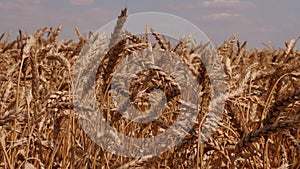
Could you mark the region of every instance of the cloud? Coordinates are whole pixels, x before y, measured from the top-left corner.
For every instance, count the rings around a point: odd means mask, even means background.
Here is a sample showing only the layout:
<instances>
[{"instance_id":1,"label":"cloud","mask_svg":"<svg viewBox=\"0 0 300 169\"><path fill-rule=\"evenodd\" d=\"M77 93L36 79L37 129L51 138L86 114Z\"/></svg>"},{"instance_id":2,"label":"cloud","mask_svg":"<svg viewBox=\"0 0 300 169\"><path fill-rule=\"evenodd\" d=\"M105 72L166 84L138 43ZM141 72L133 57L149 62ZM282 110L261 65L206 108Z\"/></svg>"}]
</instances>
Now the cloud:
<instances>
[{"instance_id":1,"label":"cloud","mask_svg":"<svg viewBox=\"0 0 300 169\"><path fill-rule=\"evenodd\" d=\"M42 0L15 0L16 2L21 3L34 4L40 4Z\"/></svg>"},{"instance_id":2,"label":"cloud","mask_svg":"<svg viewBox=\"0 0 300 169\"><path fill-rule=\"evenodd\" d=\"M205 1L199 4L200 7L205 8L251 8L256 6L251 2L242 1L236 0L212 0L210 1Z\"/></svg>"},{"instance_id":3,"label":"cloud","mask_svg":"<svg viewBox=\"0 0 300 169\"><path fill-rule=\"evenodd\" d=\"M18 12L22 11L37 10L35 9L39 8L40 1L38 0L31 0L27 1L23 0L16 0L14 1L7 1L1 2L0 0L0 10L3 11L18 11Z\"/></svg>"},{"instance_id":4,"label":"cloud","mask_svg":"<svg viewBox=\"0 0 300 169\"><path fill-rule=\"evenodd\" d=\"M97 20L104 18L105 19L110 18L115 19L114 16L115 15L119 14L118 13L117 11L114 11L99 7L95 7L91 8L85 11L84 14L87 16L94 16L100 19Z\"/></svg>"},{"instance_id":5,"label":"cloud","mask_svg":"<svg viewBox=\"0 0 300 169\"><path fill-rule=\"evenodd\" d=\"M182 4L170 5L169 8L173 10L193 9L200 9L198 8L207 9L240 9L251 8L255 7L255 4L253 2L236 0L205 0L207 1L195 2L196 3Z\"/></svg>"},{"instance_id":6,"label":"cloud","mask_svg":"<svg viewBox=\"0 0 300 169\"><path fill-rule=\"evenodd\" d=\"M218 21L222 20L235 19L239 17L240 16L239 14L235 14L223 12L224 13L216 13L204 16L201 18L205 21Z\"/></svg>"},{"instance_id":7,"label":"cloud","mask_svg":"<svg viewBox=\"0 0 300 169\"><path fill-rule=\"evenodd\" d=\"M263 26L255 28L253 32L259 33L257 32L264 33L273 33L281 31L279 29L275 27L270 27Z\"/></svg>"},{"instance_id":8,"label":"cloud","mask_svg":"<svg viewBox=\"0 0 300 169\"><path fill-rule=\"evenodd\" d=\"M95 1L93 0L70 0L70 3L76 5L88 5L93 3Z\"/></svg>"}]
</instances>

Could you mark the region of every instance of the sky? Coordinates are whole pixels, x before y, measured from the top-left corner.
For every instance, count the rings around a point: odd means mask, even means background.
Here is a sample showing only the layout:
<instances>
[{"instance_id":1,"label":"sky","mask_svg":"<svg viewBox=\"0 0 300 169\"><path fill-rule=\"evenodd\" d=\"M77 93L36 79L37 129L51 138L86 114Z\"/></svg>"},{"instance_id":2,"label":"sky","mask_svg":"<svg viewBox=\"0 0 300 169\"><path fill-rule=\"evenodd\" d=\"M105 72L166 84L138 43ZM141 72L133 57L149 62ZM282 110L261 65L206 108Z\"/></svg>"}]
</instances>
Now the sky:
<instances>
[{"instance_id":1,"label":"sky","mask_svg":"<svg viewBox=\"0 0 300 169\"><path fill-rule=\"evenodd\" d=\"M128 9L128 14L132 14L146 12L158 12L171 14L185 19L193 24L201 30L215 44L219 46L225 40L229 39L233 34L237 34L238 39L242 42L247 40L247 48L259 47L260 48L264 47L262 43L270 43L272 46L284 48L284 42L292 39L296 39L300 34L300 0L146 0L48 0L0 0L0 34L11 31L13 36L17 35L19 29L25 32L33 33L38 29L46 26L55 28L60 25L64 26L60 36L67 39L76 38L74 28L78 27L82 34L86 34L90 31L95 31L102 27L106 24L116 19L119 14L121 9L126 5ZM300 50L300 46L298 43L296 48Z\"/></svg>"}]
</instances>

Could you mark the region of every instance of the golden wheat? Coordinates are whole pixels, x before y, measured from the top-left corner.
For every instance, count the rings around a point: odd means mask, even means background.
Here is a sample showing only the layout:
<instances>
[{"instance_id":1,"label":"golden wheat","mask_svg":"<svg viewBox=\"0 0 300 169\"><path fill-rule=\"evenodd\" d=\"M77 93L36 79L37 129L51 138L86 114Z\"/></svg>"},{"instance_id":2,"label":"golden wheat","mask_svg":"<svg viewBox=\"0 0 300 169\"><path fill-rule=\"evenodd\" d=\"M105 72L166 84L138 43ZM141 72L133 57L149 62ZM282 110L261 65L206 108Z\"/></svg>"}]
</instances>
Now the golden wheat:
<instances>
[{"instance_id":1,"label":"golden wheat","mask_svg":"<svg viewBox=\"0 0 300 169\"><path fill-rule=\"evenodd\" d=\"M77 27L75 32L80 41L57 40L62 26L55 29L45 27L40 29L33 35L23 34L21 30L16 40L10 40L11 33L0 35L0 150L0 168L156 168L300 168L300 68L300 51L294 48L299 38L287 42L285 49L254 49L246 50L246 42L240 43L235 35L218 48L211 48L209 43L195 45L191 38L181 38L177 44L173 44L152 29L150 35L146 27L146 35L133 35L122 28L126 21L127 9L123 9L119 16L109 44L104 44L105 35L95 35L83 36ZM126 56L135 56L151 49L155 57L166 57L160 53L165 50L179 58L195 76L199 84L198 88L199 106L180 102L180 91L174 78L163 71L154 69L143 71L132 80L129 92L131 102L142 111L149 109L149 93L156 87L163 89L168 101L164 111L157 120L147 124L140 124L124 118L117 112L111 97L110 85L114 76L120 76L120 72L116 71L122 60L127 60ZM148 156L136 159L120 156L104 150L93 141L86 133L95 132L96 127L91 124L92 118L74 111L73 94L85 96L91 94L91 89L96 89L98 106L103 109L103 116L108 123L119 132L132 137L153 137L168 129L176 120L178 107L182 105L188 110L198 107L198 115L193 128L179 144L158 156ZM210 109L210 102L219 97L226 98L224 110ZM90 128L84 131L78 119L86 121ZM94 112L92 107L76 107L79 111ZM219 59L223 66L207 68L208 65L214 65ZM214 89L212 85L212 78L220 88ZM80 89L78 93L72 93L72 87ZM131 70L136 67L126 66L124 70ZM156 41L149 41L151 35ZM224 74L216 73L224 69ZM81 58L84 53L90 56ZM90 72L98 72L91 76ZM212 134L206 137L206 132ZM222 115L219 119L216 115ZM74 70L75 65L78 70Z\"/></svg>"}]
</instances>

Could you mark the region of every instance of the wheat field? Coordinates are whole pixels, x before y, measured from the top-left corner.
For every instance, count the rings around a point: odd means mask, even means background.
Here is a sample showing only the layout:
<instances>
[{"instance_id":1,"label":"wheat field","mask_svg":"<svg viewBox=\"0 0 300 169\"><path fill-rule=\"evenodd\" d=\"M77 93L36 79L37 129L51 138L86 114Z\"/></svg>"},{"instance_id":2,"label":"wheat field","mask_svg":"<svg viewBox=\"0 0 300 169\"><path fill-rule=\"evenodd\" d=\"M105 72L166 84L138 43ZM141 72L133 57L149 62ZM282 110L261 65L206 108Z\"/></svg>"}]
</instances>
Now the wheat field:
<instances>
[{"instance_id":1,"label":"wheat field","mask_svg":"<svg viewBox=\"0 0 300 169\"><path fill-rule=\"evenodd\" d=\"M40 168L54 169L65 168L165 168L234 168L265 169L269 168L288 169L295 169L300 168L300 51L294 48L299 38L286 42L282 48L246 49L247 42L240 42L235 35L231 37L218 47L209 50L209 44L196 44L189 38L182 38L178 44L172 44L172 41L157 33L154 28L144 35L133 35L122 28L126 20L126 9L123 9L118 19L110 43L102 47L101 37L91 32L87 35L82 35L76 27L77 38L69 40L57 40L63 26L55 28L41 28L31 35L24 34L21 30L15 40L11 40L10 34L3 33L0 37L0 126L0 168L10 169L19 168L31 169ZM96 81L89 83L95 87L90 89L80 88L81 94L88 93L96 87L96 99L106 121L119 132L134 137L152 137L157 135L175 122L177 116L176 111L181 103L177 101L181 96L176 81L165 73L158 70L154 72L146 71L132 82L132 86L129 90L132 95L130 99L137 109L144 110L149 109L149 91L156 87L151 83L147 84L144 79L147 75L151 80L159 81L160 86L166 94L168 103L164 113L156 120L150 123L143 124L133 123L119 115L111 99L110 86L117 67L125 56L138 53L149 48L153 51L167 51L174 54L185 63L199 83L198 95L200 99L198 113L192 129L176 146L157 156L147 156L136 158L123 157L105 150L94 142L86 132L94 132L84 130L78 119L85 119L75 109L73 102L73 88L81 81L90 82L93 78L85 75L83 79L74 78L74 74L80 73L84 74L92 69L96 71ZM226 98L223 110L212 110L222 114L221 119L208 118L209 106L213 97L210 79L222 77L226 80L226 91L222 97ZM217 58L221 64L225 74L216 74L211 77L203 62L202 58L210 55L212 51L217 53ZM94 63L99 61L101 55L104 59L98 68L81 61L80 71L73 68L83 52L89 53L91 57L87 58ZM215 120L215 130L207 137L200 135L207 129L207 122ZM104 49L109 49L106 53L101 53ZM142 97L138 97L142 90Z\"/></svg>"}]
</instances>

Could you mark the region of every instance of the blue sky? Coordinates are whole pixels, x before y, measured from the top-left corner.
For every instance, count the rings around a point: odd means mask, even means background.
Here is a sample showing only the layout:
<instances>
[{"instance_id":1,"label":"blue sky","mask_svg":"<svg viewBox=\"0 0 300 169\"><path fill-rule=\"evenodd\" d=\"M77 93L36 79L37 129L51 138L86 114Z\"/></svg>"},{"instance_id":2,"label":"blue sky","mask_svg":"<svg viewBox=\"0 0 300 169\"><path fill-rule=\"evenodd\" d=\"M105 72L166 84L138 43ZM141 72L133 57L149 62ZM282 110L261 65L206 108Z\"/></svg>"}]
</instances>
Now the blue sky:
<instances>
[{"instance_id":1,"label":"blue sky","mask_svg":"<svg viewBox=\"0 0 300 169\"><path fill-rule=\"evenodd\" d=\"M176 15L189 21L195 25L205 33L210 39L214 43L219 45L233 34L237 34L241 41L248 40L248 48L257 47L262 47L261 42L270 42L273 46L280 47L284 47L284 41L290 40L296 38L300 35L300 0L201 0L127 0L128 13L132 14L140 12L161 12ZM48 26L56 27L63 24L61 38L77 38L73 31L76 25L83 34L89 31L95 31L116 18L122 8L125 4L125 0L0 0L0 33L12 30L15 36L19 29L31 33L41 27ZM297 44L298 50L300 45Z\"/></svg>"}]
</instances>

